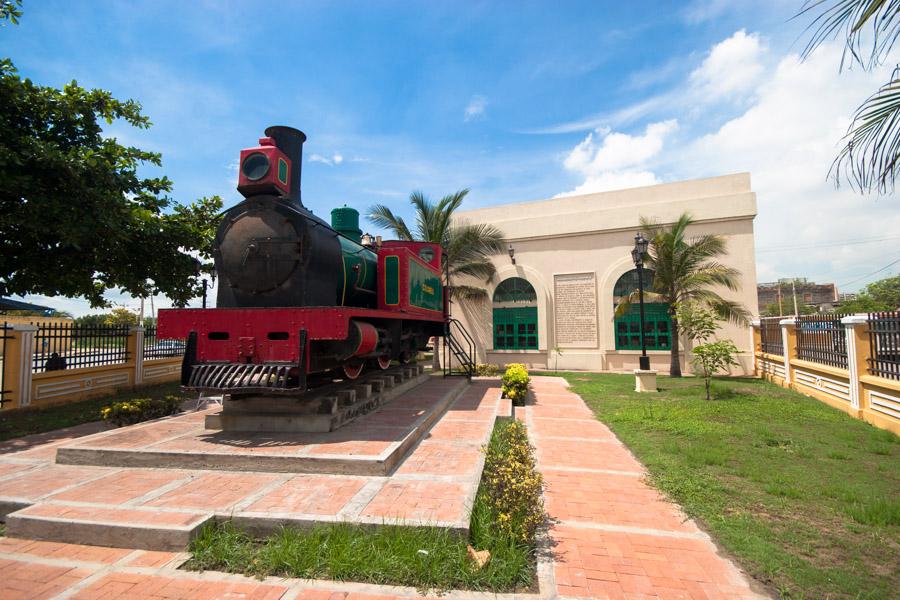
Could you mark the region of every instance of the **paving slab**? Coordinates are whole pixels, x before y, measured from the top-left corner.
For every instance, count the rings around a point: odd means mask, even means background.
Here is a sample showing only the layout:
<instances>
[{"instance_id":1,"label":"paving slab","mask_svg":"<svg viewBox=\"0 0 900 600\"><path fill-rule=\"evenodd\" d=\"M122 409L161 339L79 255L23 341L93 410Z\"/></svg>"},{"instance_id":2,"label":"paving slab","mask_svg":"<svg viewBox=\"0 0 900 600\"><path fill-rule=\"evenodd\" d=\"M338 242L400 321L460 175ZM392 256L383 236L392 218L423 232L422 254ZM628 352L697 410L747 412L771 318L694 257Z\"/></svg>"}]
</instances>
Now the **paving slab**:
<instances>
[{"instance_id":1,"label":"paving slab","mask_svg":"<svg viewBox=\"0 0 900 600\"><path fill-rule=\"evenodd\" d=\"M350 522L379 527L385 523L445 527L466 535L484 460L482 446L488 441L498 408L499 390L495 383L468 384L462 379L430 378L424 385L398 398L398 406L387 406L333 433L250 434L202 430L204 419L183 415L111 431L72 441L70 448L135 453L182 451L202 453L211 464L226 454L235 453L252 462L255 470L234 470L160 467L151 461L145 468L56 464L46 459L22 459L19 452L0 457L0 508L6 506L9 533L36 539L163 551L182 550L208 520L230 520L261 535L286 525L305 526L326 522ZM329 473L261 472L267 465L260 458L275 459L304 457ZM336 460L379 465L374 474L333 467ZM448 407L456 416L444 425ZM475 420L466 420L463 415L479 415ZM368 427L368 418L379 419Z\"/></svg>"},{"instance_id":2,"label":"paving slab","mask_svg":"<svg viewBox=\"0 0 900 600\"><path fill-rule=\"evenodd\" d=\"M750 581L680 509L647 484L645 468L604 424L596 420L591 411L561 377L533 377L532 403L521 411L536 452L538 467L545 479L545 506L554 523L551 529L552 556L549 577L559 597L604 598L755 599L768 597L750 585Z\"/></svg>"},{"instance_id":3,"label":"paving slab","mask_svg":"<svg viewBox=\"0 0 900 600\"><path fill-rule=\"evenodd\" d=\"M236 471L265 471L279 473L325 473L367 475L386 475L468 387L464 379L424 376L417 387L402 392L388 404L342 428L328 433L279 433L222 431L206 429L202 420L185 415L85 437L56 448L56 462L61 464L150 468L193 469ZM214 411L206 411L206 417L214 415Z\"/></svg>"}]
</instances>

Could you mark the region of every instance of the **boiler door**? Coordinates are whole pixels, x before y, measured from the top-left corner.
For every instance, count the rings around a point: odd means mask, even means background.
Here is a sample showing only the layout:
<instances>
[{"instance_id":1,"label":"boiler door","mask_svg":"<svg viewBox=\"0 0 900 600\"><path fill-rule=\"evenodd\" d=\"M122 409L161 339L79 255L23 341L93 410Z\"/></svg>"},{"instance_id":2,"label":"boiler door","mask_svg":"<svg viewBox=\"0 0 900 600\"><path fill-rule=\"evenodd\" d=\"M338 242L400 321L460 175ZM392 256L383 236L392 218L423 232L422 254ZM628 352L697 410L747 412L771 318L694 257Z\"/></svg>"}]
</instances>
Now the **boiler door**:
<instances>
[{"instance_id":1,"label":"boiler door","mask_svg":"<svg viewBox=\"0 0 900 600\"><path fill-rule=\"evenodd\" d=\"M236 217L224 233L220 249L225 275L233 286L248 293L262 293L276 289L288 279L300 263L301 255L301 239L290 220L283 215L267 208L248 211Z\"/></svg>"}]
</instances>

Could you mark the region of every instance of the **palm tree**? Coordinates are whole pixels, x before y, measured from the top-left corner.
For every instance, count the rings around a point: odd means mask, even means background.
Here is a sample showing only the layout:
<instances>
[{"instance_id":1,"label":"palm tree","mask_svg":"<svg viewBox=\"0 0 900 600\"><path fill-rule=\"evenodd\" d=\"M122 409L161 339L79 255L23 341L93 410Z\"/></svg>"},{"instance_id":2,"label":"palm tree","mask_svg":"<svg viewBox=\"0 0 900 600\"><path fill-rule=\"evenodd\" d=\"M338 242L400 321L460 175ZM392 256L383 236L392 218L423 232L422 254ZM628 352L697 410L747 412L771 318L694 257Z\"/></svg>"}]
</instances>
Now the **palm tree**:
<instances>
[{"instance_id":1,"label":"palm tree","mask_svg":"<svg viewBox=\"0 0 900 600\"><path fill-rule=\"evenodd\" d=\"M726 242L722 236L708 234L687 239L686 230L694 222L688 213L683 213L674 224L664 226L642 216L641 221L642 232L649 241L649 251L645 258L645 266L654 272L653 290L644 296L654 301L668 303L672 335L670 376L681 377L679 357L679 332L676 311L679 305L686 302L696 302L709 307L722 319L737 323L746 323L750 313L739 303L724 299L712 288L719 285L736 292L739 288L739 271L718 262L718 258L726 253ZM638 301L636 290L625 299L616 309L617 315L625 314L631 303Z\"/></svg>"},{"instance_id":2,"label":"palm tree","mask_svg":"<svg viewBox=\"0 0 900 600\"><path fill-rule=\"evenodd\" d=\"M900 172L900 64L897 64L888 80L858 107L843 142L843 146L832 165L830 173L838 184L842 173L858 191L876 191L883 193L893 190L896 178ZM865 70L870 70L892 59L891 53L900 35L900 11L895 0L806 0L797 17L816 11L820 12L809 25L812 35L803 53L804 60L821 44L840 35L844 38L844 52L841 62L841 70L847 62L855 63ZM863 51L863 45L872 45L868 52Z\"/></svg>"},{"instance_id":3,"label":"palm tree","mask_svg":"<svg viewBox=\"0 0 900 600\"><path fill-rule=\"evenodd\" d=\"M503 234L493 225L453 222L453 216L470 190L463 189L444 197L435 204L419 191L411 192L409 200L415 210L416 226L412 230L402 218L396 215L386 205L377 205L370 208L368 218L375 225L391 231L401 240L412 241L425 241L440 244L444 248L443 265L449 276L446 286L451 299L468 300L484 298L487 294L485 288L457 283L460 277L467 277L488 282L497 271L488 256L503 251ZM439 348L436 342L435 349L434 366L439 369Z\"/></svg>"}]
</instances>

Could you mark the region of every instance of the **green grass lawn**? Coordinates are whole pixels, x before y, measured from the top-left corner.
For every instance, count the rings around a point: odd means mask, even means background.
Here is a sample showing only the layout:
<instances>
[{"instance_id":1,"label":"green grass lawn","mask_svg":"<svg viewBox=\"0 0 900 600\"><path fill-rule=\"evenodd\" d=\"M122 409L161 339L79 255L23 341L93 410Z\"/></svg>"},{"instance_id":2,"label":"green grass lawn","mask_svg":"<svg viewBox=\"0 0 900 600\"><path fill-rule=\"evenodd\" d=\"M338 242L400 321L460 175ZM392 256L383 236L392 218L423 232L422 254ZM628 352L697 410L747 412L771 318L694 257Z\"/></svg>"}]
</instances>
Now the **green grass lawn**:
<instances>
[{"instance_id":1,"label":"green grass lawn","mask_svg":"<svg viewBox=\"0 0 900 600\"><path fill-rule=\"evenodd\" d=\"M659 379L660 394L633 393L634 375L564 373L575 391L591 406L600 420L607 424L649 469L652 483L698 520L750 573L786 598L822 599L827 598L897 598L900 582L900 440L892 433L874 428L820 402L757 379L717 379L714 383L715 400L705 401L702 378Z\"/></svg>"},{"instance_id":2,"label":"green grass lawn","mask_svg":"<svg viewBox=\"0 0 900 600\"><path fill-rule=\"evenodd\" d=\"M8 413L0 413L0 441L6 440L32 434L41 433L89 422L101 420L100 410L105 406L115 401L143 398L162 398L168 395L183 396L178 381L163 384L143 387L136 390L123 391L116 394L93 399L47 407L48 408L17 411Z\"/></svg>"}]
</instances>

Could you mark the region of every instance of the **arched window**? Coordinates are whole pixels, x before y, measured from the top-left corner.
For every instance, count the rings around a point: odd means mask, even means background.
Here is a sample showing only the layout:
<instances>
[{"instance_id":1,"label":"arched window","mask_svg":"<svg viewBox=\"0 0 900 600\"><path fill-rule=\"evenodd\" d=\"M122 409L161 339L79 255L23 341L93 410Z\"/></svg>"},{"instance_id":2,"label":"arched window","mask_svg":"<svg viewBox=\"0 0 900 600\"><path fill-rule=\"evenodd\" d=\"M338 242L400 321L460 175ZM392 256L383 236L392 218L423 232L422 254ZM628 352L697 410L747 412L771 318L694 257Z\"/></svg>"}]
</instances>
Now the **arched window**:
<instances>
[{"instance_id":1,"label":"arched window","mask_svg":"<svg viewBox=\"0 0 900 600\"><path fill-rule=\"evenodd\" d=\"M645 342L648 350L671 350L671 325L668 303L649 302L645 300ZM616 317L614 323L616 349L641 350L640 329L640 310L638 300L634 298L626 314ZM615 308L631 294L638 290L639 282L637 268L623 274L616 282L613 293L613 303ZM645 292L653 289L654 272L644 268L643 285Z\"/></svg>"},{"instance_id":2,"label":"arched window","mask_svg":"<svg viewBox=\"0 0 900 600\"><path fill-rule=\"evenodd\" d=\"M503 350L512 349L517 350L538 349L537 306L537 297L533 286L525 279L514 277L504 280L496 289L493 296L493 323L494 349Z\"/></svg>"}]
</instances>

